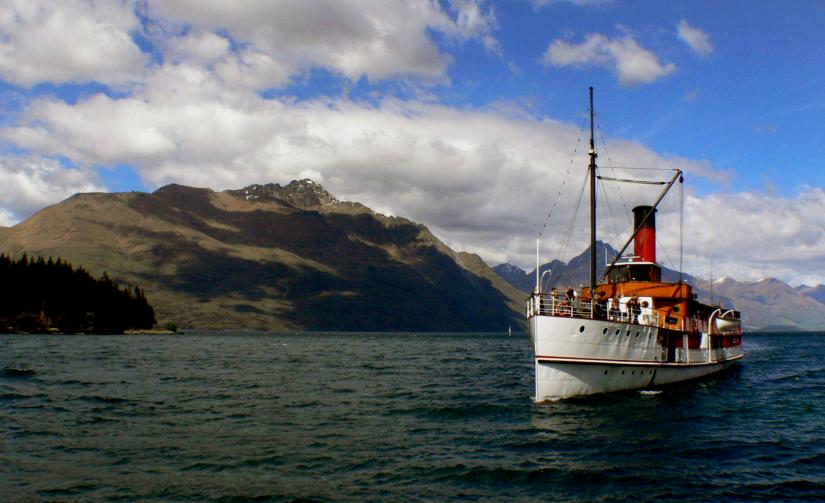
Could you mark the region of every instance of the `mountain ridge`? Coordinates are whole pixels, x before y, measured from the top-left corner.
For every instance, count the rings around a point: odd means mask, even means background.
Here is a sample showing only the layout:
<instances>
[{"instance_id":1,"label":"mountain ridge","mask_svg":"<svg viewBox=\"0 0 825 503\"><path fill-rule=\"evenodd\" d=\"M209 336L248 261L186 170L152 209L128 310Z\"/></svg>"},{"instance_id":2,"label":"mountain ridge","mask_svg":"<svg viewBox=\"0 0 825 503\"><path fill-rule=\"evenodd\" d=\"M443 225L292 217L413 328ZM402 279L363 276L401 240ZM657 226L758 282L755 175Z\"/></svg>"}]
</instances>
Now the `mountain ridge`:
<instances>
[{"instance_id":1,"label":"mountain ridge","mask_svg":"<svg viewBox=\"0 0 825 503\"><path fill-rule=\"evenodd\" d=\"M795 288L775 278L766 278L753 282L741 282L731 278L724 278L713 282L713 302L742 311L745 327L751 330L821 330L825 325L825 286ZM540 273L551 269L542 286L545 290L553 287L562 288L569 284L576 286L589 283L589 267L590 251L586 250L566 263L555 259L540 266ZM521 291L530 293L536 286L536 269L529 272L511 264L499 264L492 269ZM692 285L700 301L711 303L710 281L686 273L682 275L684 282ZM615 256L616 250L604 243L597 242L597 271L600 275L605 269L604 254ZM662 266L662 280L667 281L677 281L680 273Z\"/></svg>"},{"instance_id":2,"label":"mountain ridge","mask_svg":"<svg viewBox=\"0 0 825 503\"><path fill-rule=\"evenodd\" d=\"M506 330L508 325L522 326L521 305L524 297L485 265L479 256L452 251L424 226L401 217L381 215L359 203L341 202L316 183L301 179L285 186L265 184L224 191L170 184L149 192L78 194L44 209L14 227L0 229L0 252L61 257L98 274L105 273L143 287L161 322L172 321L185 328L255 328L271 330Z\"/></svg>"}]
</instances>

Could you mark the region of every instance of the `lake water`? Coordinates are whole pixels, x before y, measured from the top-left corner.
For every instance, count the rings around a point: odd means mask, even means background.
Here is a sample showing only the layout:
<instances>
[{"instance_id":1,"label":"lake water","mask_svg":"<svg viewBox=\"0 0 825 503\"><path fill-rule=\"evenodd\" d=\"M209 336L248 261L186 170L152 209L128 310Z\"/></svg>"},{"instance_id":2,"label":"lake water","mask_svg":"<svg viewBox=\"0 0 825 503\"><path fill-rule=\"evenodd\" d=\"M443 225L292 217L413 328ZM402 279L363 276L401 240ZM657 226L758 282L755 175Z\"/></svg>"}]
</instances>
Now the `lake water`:
<instances>
[{"instance_id":1,"label":"lake water","mask_svg":"<svg viewBox=\"0 0 825 503\"><path fill-rule=\"evenodd\" d=\"M406 501L698 500L780 500L825 498L825 334L748 334L745 339L746 358L742 364L718 376L656 390L635 391L543 404L532 403L533 373L530 342L525 335L487 334L191 334L171 336L44 336L0 335L0 500L119 501Z\"/></svg>"}]
</instances>

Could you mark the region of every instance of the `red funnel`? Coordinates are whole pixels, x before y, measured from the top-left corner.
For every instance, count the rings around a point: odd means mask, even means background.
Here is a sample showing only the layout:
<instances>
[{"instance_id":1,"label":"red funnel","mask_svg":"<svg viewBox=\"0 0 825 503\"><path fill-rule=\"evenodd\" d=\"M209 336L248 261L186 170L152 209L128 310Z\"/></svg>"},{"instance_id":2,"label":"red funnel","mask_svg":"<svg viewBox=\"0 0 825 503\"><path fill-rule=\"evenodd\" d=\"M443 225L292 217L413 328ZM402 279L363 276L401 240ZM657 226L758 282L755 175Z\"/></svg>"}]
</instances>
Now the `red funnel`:
<instances>
[{"instance_id":1,"label":"red funnel","mask_svg":"<svg viewBox=\"0 0 825 503\"><path fill-rule=\"evenodd\" d=\"M639 261L656 263L656 243L655 212L657 211L650 206L638 206L633 208L634 218L634 228L638 229L634 237L634 254Z\"/></svg>"}]
</instances>

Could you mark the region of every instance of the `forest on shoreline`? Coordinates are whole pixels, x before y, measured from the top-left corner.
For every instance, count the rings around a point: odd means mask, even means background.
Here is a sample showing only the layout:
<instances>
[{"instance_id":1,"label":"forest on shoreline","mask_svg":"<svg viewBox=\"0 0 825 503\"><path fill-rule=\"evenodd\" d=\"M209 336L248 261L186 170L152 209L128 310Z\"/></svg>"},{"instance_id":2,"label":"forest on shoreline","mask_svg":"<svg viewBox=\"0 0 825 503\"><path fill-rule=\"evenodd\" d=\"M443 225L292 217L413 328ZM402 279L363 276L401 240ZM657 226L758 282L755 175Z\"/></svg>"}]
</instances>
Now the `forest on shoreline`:
<instances>
[{"instance_id":1,"label":"forest on shoreline","mask_svg":"<svg viewBox=\"0 0 825 503\"><path fill-rule=\"evenodd\" d=\"M59 258L29 258L25 254L16 260L4 254L0 258L0 331L7 333L90 333L109 334L122 333L128 329L151 329L156 323L154 308L148 303L142 290L136 286L120 286L105 273L101 278L95 278L81 267L77 268Z\"/></svg>"}]
</instances>

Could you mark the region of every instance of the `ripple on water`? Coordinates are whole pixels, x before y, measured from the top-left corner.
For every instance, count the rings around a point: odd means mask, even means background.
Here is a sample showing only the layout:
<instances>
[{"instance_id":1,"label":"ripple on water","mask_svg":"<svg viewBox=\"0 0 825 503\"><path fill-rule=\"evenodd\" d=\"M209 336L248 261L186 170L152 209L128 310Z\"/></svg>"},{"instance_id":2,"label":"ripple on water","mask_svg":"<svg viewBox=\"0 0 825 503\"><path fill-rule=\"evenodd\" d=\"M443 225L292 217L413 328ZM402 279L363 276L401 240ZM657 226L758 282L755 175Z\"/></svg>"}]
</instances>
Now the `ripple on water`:
<instances>
[{"instance_id":1,"label":"ripple on water","mask_svg":"<svg viewBox=\"0 0 825 503\"><path fill-rule=\"evenodd\" d=\"M35 370L27 367L5 367L0 373L0 378L16 379L25 378L30 378L34 377L37 373Z\"/></svg>"},{"instance_id":2,"label":"ripple on water","mask_svg":"<svg viewBox=\"0 0 825 503\"><path fill-rule=\"evenodd\" d=\"M4 350L0 357L0 438L16 450L0 473L14 481L7 500L276 501L418 501L677 500L809 500L825 497L825 429L821 399L825 383L825 337L802 335L760 335L746 340L752 349L741 368L715 378L663 388L536 405L532 401L531 346L527 338L473 334L200 334L176 338L79 336L62 338L1 336Z\"/></svg>"}]
</instances>

